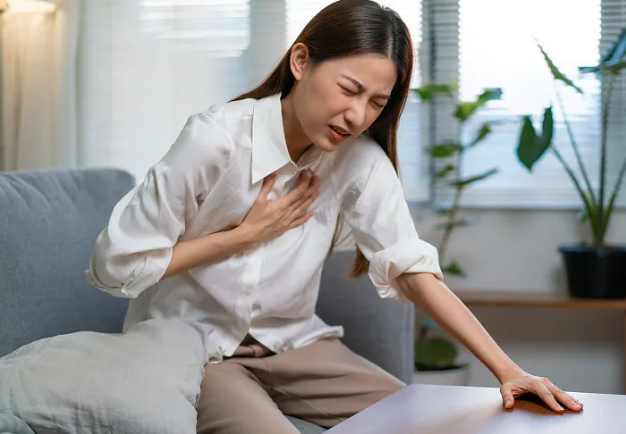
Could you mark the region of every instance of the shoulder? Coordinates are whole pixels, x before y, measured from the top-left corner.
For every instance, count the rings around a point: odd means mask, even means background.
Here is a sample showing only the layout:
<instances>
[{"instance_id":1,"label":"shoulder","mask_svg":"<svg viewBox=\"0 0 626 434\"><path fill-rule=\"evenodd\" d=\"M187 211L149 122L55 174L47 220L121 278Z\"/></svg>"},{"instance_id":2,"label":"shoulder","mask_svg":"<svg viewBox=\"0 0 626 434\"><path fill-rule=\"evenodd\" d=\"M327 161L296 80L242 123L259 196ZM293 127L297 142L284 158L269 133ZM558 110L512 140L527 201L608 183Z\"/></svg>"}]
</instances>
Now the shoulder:
<instances>
[{"instance_id":1,"label":"shoulder","mask_svg":"<svg viewBox=\"0 0 626 434\"><path fill-rule=\"evenodd\" d=\"M213 117L209 112L194 113L188 117L178 136L166 155L163 161L176 161L180 164L188 164L191 166L208 162L219 163L225 162L229 159L232 148L232 142L226 133L220 122Z\"/></svg>"},{"instance_id":2,"label":"shoulder","mask_svg":"<svg viewBox=\"0 0 626 434\"><path fill-rule=\"evenodd\" d=\"M254 99L243 99L245 100L234 101L213 105L206 111L206 115L211 117L220 127L223 133L228 136L232 144L235 146L239 145L243 138L250 139L252 132L252 121L255 104L258 101Z\"/></svg>"},{"instance_id":3,"label":"shoulder","mask_svg":"<svg viewBox=\"0 0 626 434\"><path fill-rule=\"evenodd\" d=\"M251 118L255 100L245 100L212 105L206 110L189 116L176 141L169 153L183 152L191 159L201 162L223 163L228 161L235 145L235 138L238 131L242 131L243 124Z\"/></svg>"},{"instance_id":4,"label":"shoulder","mask_svg":"<svg viewBox=\"0 0 626 434\"><path fill-rule=\"evenodd\" d=\"M381 146L367 134L361 134L360 136L348 142L343 146L338 149L335 153L331 176L338 190L344 191L354 189L361 191L372 175L381 165L385 166L386 172L395 177L397 177L390 160Z\"/></svg>"}]
</instances>

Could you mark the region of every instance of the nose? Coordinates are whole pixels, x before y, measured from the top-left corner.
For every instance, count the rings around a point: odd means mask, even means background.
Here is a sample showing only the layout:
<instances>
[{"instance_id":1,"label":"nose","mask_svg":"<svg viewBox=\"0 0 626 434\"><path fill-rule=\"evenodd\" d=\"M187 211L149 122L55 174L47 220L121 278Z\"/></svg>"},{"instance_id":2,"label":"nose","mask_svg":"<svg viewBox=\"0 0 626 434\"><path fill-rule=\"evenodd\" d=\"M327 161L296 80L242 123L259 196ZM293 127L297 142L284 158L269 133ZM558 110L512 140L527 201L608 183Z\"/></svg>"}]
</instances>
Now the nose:
<instances>
[{"instance_id":1,"label":"nose","mask_svg":"<svg viewBox=\"0 0 626 434\"><path fill-rule=\"evenodd\" d=\"M365 121L366 113L367 102L362 100L359 98L353 98L350 105L347 110L345 114L345 119L348 124L347 126L352 130L361 128Z\"/></svg>"}]
</instances>

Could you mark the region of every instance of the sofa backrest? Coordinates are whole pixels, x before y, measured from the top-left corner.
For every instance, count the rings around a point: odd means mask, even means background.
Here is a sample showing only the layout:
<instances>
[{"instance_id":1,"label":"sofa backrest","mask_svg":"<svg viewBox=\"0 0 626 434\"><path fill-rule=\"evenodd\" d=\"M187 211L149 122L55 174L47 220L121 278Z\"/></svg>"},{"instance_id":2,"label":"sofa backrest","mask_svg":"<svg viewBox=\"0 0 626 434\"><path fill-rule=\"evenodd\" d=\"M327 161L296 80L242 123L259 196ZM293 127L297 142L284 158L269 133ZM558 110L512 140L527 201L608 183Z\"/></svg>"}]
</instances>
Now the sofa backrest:
<instances>
[{"instance_id":1,"label":"sofa backrest","mask_svg":"<svg viewBox=\"0 0 626 434\"><path fill-rule=\"evenodd\" d=\"M83 272L87 269L96 237L106 225L113 207L135 184L134 178L126 172L114 169L83 169L12 172L0 172L0 357L31 341L50 336L84 330L111 332L120 331L128 300L112 297L89 285Z\"/></svg>"},{"instance_id":2,"label":"sofa backrest","mask_svg":"<svg viewBox=\"0 0 626 434\"><path fill-rule=\"evenodd\" d=\"M120 332L128 301L103 293L87 283L84 272L88 268L95 240L108 221L113 207L135 184L134 178L126 172L113 169L84 169L63 171L0 172L0 357L32 341L51 336L85 330L107 332ZM321 318L332 325L343 325L346 331L344 342L353 350L405 381L410 381L412 371L413 305L380 300L369 278L345 279L354 258L353 251L337 251L325 263L317 309Z\"/></svg>"}]
</instances>

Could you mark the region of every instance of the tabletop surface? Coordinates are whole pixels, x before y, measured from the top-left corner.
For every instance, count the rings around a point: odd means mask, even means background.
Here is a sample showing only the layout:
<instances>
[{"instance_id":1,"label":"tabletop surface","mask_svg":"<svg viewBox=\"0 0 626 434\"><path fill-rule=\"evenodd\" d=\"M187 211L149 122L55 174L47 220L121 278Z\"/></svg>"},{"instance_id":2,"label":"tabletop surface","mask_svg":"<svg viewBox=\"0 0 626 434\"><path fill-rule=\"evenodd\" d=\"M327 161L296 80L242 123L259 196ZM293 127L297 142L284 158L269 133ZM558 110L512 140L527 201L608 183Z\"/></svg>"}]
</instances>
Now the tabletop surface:
<instances>
[{"instance_id":1,"label":"tabletop surface","mask_svg":"<svg viewBox=\"0 0 626 434\"><path fill-rule=\"evenodd\" d=\"M499 388L425 385L411 385L406 388L329 430L327 434L444 434L552 434L556 433L579 434L597 433L608 434L626 434L626 395L611 395L568 392L584 404L584 408L580 413L567 410L561 414L555 413L534 397L516 401L514 408L509 410L503 408Z\"/></svg>"}]
</instances>

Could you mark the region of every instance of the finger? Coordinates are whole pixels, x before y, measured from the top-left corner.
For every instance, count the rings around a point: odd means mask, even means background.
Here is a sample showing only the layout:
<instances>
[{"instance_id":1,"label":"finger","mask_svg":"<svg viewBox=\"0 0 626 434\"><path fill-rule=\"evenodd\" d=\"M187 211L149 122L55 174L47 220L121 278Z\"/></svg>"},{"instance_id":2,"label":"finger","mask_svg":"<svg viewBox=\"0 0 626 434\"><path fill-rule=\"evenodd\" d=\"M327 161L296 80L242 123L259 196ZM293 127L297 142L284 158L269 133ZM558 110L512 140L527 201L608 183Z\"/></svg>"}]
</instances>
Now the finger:
<instances>
[{"instance_id":1,"label":"finger","mask_svg":"<svg viewBox=\"0 0 626 434\"><path fill-rule=\"evenodd\" d=\"M306 171L302 171L300 177L300 184L288 194L284 196L282 200L284 201L287 206L291 206L302 200L302 196L307 190L310 184L311 179Z\"/></svg>"},{"instance_id":2,"label":"finger","mask_svg":"<svg viewBox=\"0 0 626 434\"><path fill-rule=\"evenodd\" d=\"M316 193L317 188L314 186L318 184L316 175L314 175L309 178L307 186L303 190L295 191L294 192L297 197L288 205L287 205L292 213L298 208L300 208L304 203L310 199L310 197Z\"/></svg>"},{"instance_id":3,"label":"finger","mask_svg":"<svg viewBox=\"0 0 626 434\"><path fill-rule=\"evenodd\" d=\"M277 177L275 173L273 173L264 178L261 190L260 189L259 197L263 199L266 199L273 187Z\"/></svg>"},{"instance_id":4,"label":"finger","mask_svg":"<svg viewBox=\"0 0 626 434\"><path fill-rule=\"evenodd\" d=\"M305 223L311 218L313 217L314 213L312 212L306 212L305 215L295 220L290 224L289 228L292 229L301 225Z\"/></svg>"},{"instance_id":5,"label":"finger","mask_svg":"<svg viewBox=\"0 0 626 434\"><path fill-rule=\"evenodd\" d=\"M304 206L308 207L315 200L319 194L319 178L315 175L313 175L307 189L303 194L300 201L297 204L298 207ZM308 202L311 202L307 205L304 205Z\"/></svg>"},{"instance_id":6,"label":"finger","mask_svg":"<svg viewBox=\"0 0 626 434\"><path fill-rule=\"evenodd\" d=\"M582 410L583 406L579 401L562 390L550 382L546 386L557 400L559 402L564 405L569 409L573 411L578 411Z\"/></svg>"},{"instance_id":7,"label":"finger","mask_svg":"<svg viewBox=\"0 0 626 434\"><path fill-rule=\"evenodd\" d=\"M307 212L309 208L317 198L321 192L317 191L307 197L306 201L302 202L297 208L295 208L291 214L292 218L299 218Z\"/></svg>"},{"instance_id":8,"label":"finger","mask_svg":"<svg viewBox=\"0 0 626 434\"><path fill-rule=\"evenodd\" d=\"M543 382L538 382L535 388L535 392L553 411L558 412L562 412L565 410L560 406L552 392L548 388Z\"/></svg>"},{"instance_id":9,"label":"finger","mask_svg":"<svg viewBox=\"0 0 626 434\"><path fill-rule=\"evenodd\" d=\"M320 181L318 176L314 174L311 178L311 183L310 181L309 189L315 190L316 191L318 190L320 185Z\"/></svg>"},{"instance_id":10,"label":"finger","mask_svg":"<svg viewBox=\"0 0 626 434\"><path fill-rule=\"evenodd\" d=\"M513 407L514 403L514 397L510 386L503 386L500 391L501 393L504 407L508 409Z\"/></svg>"}]
</instances>

